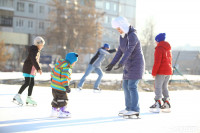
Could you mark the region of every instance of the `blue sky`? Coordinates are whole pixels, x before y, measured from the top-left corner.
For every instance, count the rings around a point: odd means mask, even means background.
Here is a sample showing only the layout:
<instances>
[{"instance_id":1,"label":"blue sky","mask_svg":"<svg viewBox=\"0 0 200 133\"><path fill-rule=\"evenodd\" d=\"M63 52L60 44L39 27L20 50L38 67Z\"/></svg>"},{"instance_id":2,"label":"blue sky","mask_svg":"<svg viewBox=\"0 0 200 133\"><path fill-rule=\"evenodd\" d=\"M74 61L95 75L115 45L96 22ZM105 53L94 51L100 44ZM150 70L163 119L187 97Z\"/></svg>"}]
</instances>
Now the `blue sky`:
<instances>
[{"instance_id":1,"label":"blue sky","mask_svg":"<svg viewBox=\"0 0 200 133\"><path fill-rule=\"evenodd\" d=\"M149 18L153 18L155 23L156 28L155 33L165 32L167 35L166 40L170 42L172 45L177 46L187 45L196 46L200 46L200 0L137 0L137 6L136 15L137 21L136 28L139 30L144 27L144 21L148 19Z\"/></svg>"}]
</instances>

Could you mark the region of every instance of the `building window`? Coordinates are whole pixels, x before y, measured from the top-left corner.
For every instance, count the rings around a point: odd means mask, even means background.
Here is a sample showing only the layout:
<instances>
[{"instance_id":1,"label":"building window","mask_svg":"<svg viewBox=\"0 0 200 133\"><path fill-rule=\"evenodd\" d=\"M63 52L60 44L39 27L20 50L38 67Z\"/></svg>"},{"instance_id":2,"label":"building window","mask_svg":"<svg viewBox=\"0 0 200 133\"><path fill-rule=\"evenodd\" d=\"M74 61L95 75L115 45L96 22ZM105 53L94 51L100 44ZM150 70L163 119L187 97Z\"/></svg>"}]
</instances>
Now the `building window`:
<instances>
[{"instance_id":1,"label":"building window","mask_svg":"<svg viewBox=\"0 0 200 133\"><path fill-rule=\"evenodd\" d=\"M44 6L40 6L39 11L39 13L43 14L44 12Z\"/></svg>"},{"instance_id":2,"label":"building window","mask_svg":"<svg viewBox=\"0 0 200 133\"><path fill-rule=\"evenodd\" d=\"M24 22L25 21L20 19L16 21L16 26L19 27L23 27L24 23Z\"/></svg>"},{"instance_id":3,"label":"building window","mask_svg":"<svg viewBox=\"0 0 200 133\"><path fill-rule=\"evenodd\" d=\"M105 23L108 23L108 16L105 16Z\"/></svg>"},{"instance_id":4,"label":"building window","mask_svg":"<svg viewBox=\"0 0 200 133\"><path fill-rule=\"evenodd\" d=\"M106 10L110 10L110 3L108 2L106 2Z\"/></svg>"},{"instance_id":5,"label":"building window","mask_svg":"<svg viewBox=\"0 0 200 133\"><path fill-rule=\"evenodd\" d=\"M44 22L39 22L39 29L44 29Z\"/></svg>"},{"instance_id":6,"label":"building window","mask_svg":"<svg viewBox=\"0 0 200 133\"><path fill-rule=\"evenodd\" d=\"M34 11L34 5L33 4L29 4L29 13L33 13Z\"/></svg>"},{"instance_id":7,"label":"building window","mask_svg":"<svg viewBox=\"0 0 200 133\"><path fill-rule=\"evenodd\" d=\"M17 11L25 12L24 11L24 3L20 2L17 2Z\"/></svg>"},{"instance_id":8,"label":"building window","mask_svg":"<svg viewBox=\"0 0 200 133\"><path fill-rule=\"evenodd\" d=\"M28 21L28 28L32 29L33 27L33 21Z\"/></svg>"},{"instance_id":9,"label":"building window","mask_svg":"<svg viewBox=\"0 0 200 133\"><path fill-rule=\"evenodd\" d=\"M9 16L0 16L0 26L5 26L12 27L13 18Z\"/></svg>"}]
</instances>

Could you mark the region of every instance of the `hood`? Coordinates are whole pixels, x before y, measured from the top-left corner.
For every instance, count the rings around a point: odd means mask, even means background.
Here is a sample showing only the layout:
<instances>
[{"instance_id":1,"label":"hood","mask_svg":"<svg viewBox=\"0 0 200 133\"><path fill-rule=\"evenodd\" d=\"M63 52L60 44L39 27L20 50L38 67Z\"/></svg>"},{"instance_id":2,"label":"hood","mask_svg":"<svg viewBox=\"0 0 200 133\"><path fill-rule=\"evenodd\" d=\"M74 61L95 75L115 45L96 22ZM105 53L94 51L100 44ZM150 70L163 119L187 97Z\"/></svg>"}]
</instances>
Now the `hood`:
<instances>
[{"instance_id":1,"label":"hood","mask_svg":"<svg viewBox=\"0 0 200 133\"><path fill-rule=\"evenodd\" d=\"M32 45L28 48L29 52L32 51L39 51L38 47L34 45Z\"/></svg>"},{"instance_id":2,"label":"hood","mask_svg":"<svg viewBox=\"0 0 200 133\"><path fill-rule=\"evenodd\" d=\"M157 46L158 47L162 47L166 49L167 50L171 50L171 47L169 43L165 41L162 41L158 43Z\"/></svg>"},{"instance_id":3,"label":"hood","mask_svg":"<svg viewBox=\"0 0 200 133\"><path fill-rule=\"evenodd\" d=\"M136 30L137 29L133 28L133 26L130 26L129 29L128 34L134 32L136 32Z\"/></svg>"},{"instance_id":4,"label":"hood","mask_svg":"<svg viewBox=\"0 0 200 133\"><path fill-rule=\"evenodd\" d=\"M118 17L113 20L112 20L111 24L114 29L115 27L115 29L119 27L124 33L128 33L130 24L126 18L119 16L121 17Z\"/></svg>"},{"instance_id":5,"label":"hood","mask_svg":"<svg viewBox=\"0 0 200 133\"><path fill-rule=\"evenodd\" d=\"M56 68L62 68L67 67L72 68L70 63L67 61L63 59L60 59L55 65Z\"/></svg>"}]
</instances>

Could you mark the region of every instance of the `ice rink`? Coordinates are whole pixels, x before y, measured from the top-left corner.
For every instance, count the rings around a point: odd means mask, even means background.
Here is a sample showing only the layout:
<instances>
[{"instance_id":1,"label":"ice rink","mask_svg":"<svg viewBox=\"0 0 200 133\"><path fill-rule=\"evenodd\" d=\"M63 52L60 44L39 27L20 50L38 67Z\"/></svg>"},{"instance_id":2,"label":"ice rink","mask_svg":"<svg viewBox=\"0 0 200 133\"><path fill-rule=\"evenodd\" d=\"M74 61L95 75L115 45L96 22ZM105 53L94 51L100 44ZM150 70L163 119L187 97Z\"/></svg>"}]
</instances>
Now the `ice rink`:
<instances>
[{"instance_id":1,"label":"ice rink","mask_svg":"<svg viewBox=\"0 0 200 133\"><path fill-rule=\"evenodd\" d=\"M35 86L33 92L33 98L37 101L38 105L35 107L25 105L21 107L13 103L12 99L19 89L21 85L8 85L0 84L0 133L10 133L19 132L23 133L27 132L34 133L83 133L110 133L108 132L117 133L200 133L200 114L199 116L200 109L199 105L200 97L200 91L195 90L191 91L170 91L172 111L171 113L150 113L149 108L154 102L154 92L139 92L141 112L140 115L141 119L124 119L118 116L118 111L124 109L124 96L123 91L103 91L100 93L95 93L89 89L84 89L83 91L79 92L74 89L72 91L68 96L69 98L68 109L71 113L72 117L67 119L53 118L49 117L51 112L51 106L52 96L50 87L41 87ZM22 95L23 101L26 101L27 91L26 89Z\"/></svg>"}]
</instances>

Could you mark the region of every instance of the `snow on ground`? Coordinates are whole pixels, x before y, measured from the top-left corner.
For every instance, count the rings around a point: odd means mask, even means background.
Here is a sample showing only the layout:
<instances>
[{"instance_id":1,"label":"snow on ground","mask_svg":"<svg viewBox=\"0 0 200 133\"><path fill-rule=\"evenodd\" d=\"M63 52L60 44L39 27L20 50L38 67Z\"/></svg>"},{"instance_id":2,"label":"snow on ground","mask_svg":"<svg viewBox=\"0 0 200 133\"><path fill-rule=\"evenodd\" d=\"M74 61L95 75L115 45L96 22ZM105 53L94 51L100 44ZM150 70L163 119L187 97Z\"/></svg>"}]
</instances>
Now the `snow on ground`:
<instances>
[{"instance_id":1,"label":"snow on ground","mask_svg":"<svg viewBox=\"0 0 200 133\"><path fill-rule=\"evenodd\" d=\"M51 110L51 105L50 105L52 98L50 87L43 87L35 86L33 92L33 98L38 102L38 106L34 107L25 105L21 107L13 103L12 99L19 89L21 85L10 85L0 84L0 133L11 133L15 132L28 133L110 133L108 132L117 133L191 133L200 133L200 116L199 114L200 110L199 105L200 97L200 91L195 90L193 91L170 91L172 109L172 113L149 113L149 107L155 102L153 101L154 93L152 92L139 92L140 100L141 113L140 115L141 119L124 119L118 116L118 111L124 109L124 98L123 91L103 91L100 93L93 93L93 91L89 89L85 89L78 93L74 88L68 96L69 98L68 110L72 113L72 118L62 119L49 117ZM27 93L26 89L22 95L23 100L25 101Z\"/></svg>"}]
</instances>

